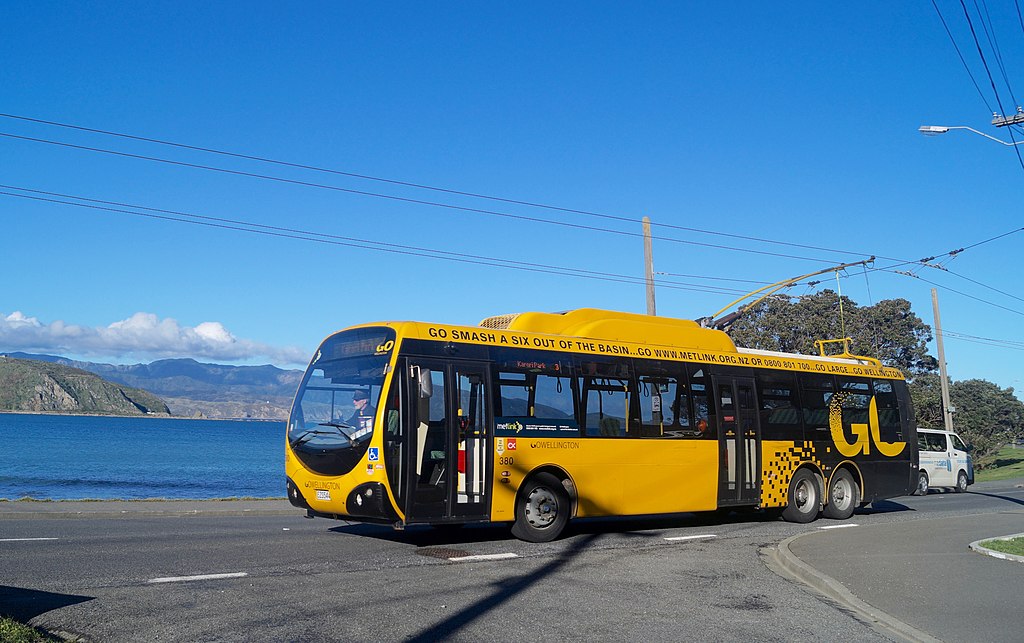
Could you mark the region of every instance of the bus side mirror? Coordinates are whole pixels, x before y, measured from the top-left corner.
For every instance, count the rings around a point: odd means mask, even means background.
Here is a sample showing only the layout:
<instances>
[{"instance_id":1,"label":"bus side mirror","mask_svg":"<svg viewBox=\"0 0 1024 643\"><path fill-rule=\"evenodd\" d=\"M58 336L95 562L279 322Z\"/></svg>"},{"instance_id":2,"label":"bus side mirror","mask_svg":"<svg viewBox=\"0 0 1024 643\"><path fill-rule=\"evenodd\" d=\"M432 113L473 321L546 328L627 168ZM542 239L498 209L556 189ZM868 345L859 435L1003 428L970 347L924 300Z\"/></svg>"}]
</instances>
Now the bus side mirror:
<instances>
[{"instance_id":1,"label":"bus side mirror","mask_svg":"<svg viewBox=\"0 0 1024 643\"><path fill-rule=\"evenodd\" d=\"M421 399L426 399L432 397L432 384L431 371L428 369L420 369L419 374L419 395Z\"/></svg>"}]
</instances>

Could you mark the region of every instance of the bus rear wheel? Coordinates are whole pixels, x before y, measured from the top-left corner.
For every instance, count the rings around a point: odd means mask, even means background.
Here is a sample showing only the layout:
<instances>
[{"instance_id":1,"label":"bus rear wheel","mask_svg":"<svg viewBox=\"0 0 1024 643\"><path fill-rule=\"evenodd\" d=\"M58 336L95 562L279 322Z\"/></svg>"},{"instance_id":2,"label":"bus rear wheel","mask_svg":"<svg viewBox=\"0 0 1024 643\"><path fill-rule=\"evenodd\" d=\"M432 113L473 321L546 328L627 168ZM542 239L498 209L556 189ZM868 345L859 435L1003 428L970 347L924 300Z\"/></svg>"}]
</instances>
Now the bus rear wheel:
<instances>
[{"instance_id":1,"label":"bus rear wheel","mask_svg":"<svg viewBox=\"0 0 1024 643\"><path fill-rule=\"evenodd\" d=\"M860 494L859 487L848 469L839 469L834 475L829 487L828 502L824 508L823 513L826 518L844 520L850 517L860 502Z\"/></svg>"},{"instance_id":2,"label":"bus rear wheel","mask_svg":"<svg viewBox=\"0 0 1024 643\"><path fill-rule=\"evenodd\" d=\"M535 543L552 541L559 536L569 519L570 505L569 496L560 479L550 473L542 472L529 477L520 489L516 502L515 519L511 531L514 536L522 540Z\"/></svg>"},{"instance_id":3,"label":"bus rear wheel","mask_svg":"<svg viewBox=\"0 0 1024 643\"><path fill-rule=\"evenodd\" d=\"M808 468L798 470L794 475L789 490L788 506L783 510L783 517L787 522L802 523L808 523L817 518L821 501L821 492L817 477Z\"/></svg>"}]
</instances>

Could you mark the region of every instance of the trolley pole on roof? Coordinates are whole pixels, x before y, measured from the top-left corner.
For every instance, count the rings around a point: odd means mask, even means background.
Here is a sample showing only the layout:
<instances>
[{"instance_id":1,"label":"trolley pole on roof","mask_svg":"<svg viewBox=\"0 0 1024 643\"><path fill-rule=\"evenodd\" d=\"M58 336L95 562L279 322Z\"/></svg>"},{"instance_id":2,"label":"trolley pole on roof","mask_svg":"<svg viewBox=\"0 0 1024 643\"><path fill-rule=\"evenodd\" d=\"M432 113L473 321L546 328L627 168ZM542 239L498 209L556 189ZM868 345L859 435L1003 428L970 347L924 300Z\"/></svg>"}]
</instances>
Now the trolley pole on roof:
<instances>
[{"instance_id":1,"label":"trolley pole on roof","mask_svg":"<svg viewBox=\"0 0 1024 643\"><path fill-rule=\"evenodd\" d=\"M937 291L933 288L931 292L935 325L938 356L940 372L940 383L942 407L942 412L945 430L949 431L953 430L952 416L953 410L950 403L949 389L944 351L943 340L937 295Z\"/></svg>"},{"instance_id":2,"label":"trolley pole on roof","mask_svg":"<svg viewBox=\"0 0 1024 643\"><path fill-rule=\"evenodd\" d=\"M642 220L644 244L646 292L647 315L656 316L654 278L652 241L650 221L649 217L644 216Z\"/></svg>"}]
</instances>

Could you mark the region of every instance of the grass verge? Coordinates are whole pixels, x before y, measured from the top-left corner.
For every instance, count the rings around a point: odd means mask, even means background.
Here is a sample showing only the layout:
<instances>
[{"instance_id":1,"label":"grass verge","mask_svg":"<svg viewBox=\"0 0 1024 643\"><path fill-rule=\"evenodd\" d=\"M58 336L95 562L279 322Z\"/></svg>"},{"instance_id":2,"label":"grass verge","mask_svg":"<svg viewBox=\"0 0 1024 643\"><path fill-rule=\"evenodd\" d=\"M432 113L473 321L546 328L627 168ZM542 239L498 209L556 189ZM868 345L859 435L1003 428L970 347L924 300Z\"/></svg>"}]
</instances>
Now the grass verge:
<instances>
[{"instance_id":1,"label":"grass verge","mask_svg":"<svg viewBox=\"0 0 1024 643\"><path fill-rule=\"evenodd\" d=\"M1024 477L1024 447L1018 447L1006 446L982 463L985 468L979 468L976 472L976 480L980 482L995 481Z\"/></svg>"},{"instance_id":2,"label":"grass verge","mask_svg":"<svg viewBox=\"0 0 1024 643\"><path fill-rule=\"evenodd\" d=\"M981 545L986 548L1008 554L1020 556L1024 556L1024 537L1017 537L1010 539L995 539L982 542Z\"/></svg>"},{"instance_id":3,"label":"grass verge","mask_svg":"<svg viewBox=\"0 0 1024 643\"><path fill-rule=\"evenodd\" d=\"M7 643L48 643L62 640L50 635L42 631L5 616L0 616L0 641Z\"/></svg>"}]
</instances>

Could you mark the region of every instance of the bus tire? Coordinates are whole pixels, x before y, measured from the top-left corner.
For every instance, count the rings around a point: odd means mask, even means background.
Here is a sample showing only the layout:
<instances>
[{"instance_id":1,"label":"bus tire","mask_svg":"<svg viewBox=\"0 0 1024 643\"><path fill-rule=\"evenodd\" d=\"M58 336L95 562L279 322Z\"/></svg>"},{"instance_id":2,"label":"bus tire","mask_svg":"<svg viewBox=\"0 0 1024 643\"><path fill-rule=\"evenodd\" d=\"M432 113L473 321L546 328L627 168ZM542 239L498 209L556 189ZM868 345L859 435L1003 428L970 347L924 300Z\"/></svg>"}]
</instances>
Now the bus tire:
<instances>
[{"instance_id":1,"label":"bus tire","mask_svg":"<svg viewBox=\"0 0 1024 643\"><path fill-rule=\"evenodd\" d=\"M966 472L961 469L958 474L956 485L953 490L957 493L961 493L966 492L968 485L968 478Z\"/></svg>"},{"instance_id":2,"label":"bus tire","mask_svg":"<svg viewBox=\"0 0 1024 643\"><path fill-rule=\"evenodd\" d=\"M860 502L860 492L859 487L848 469L840 469L833 475L828 494L828 501L823 510L823 515L827 518L839 520L846 520L851 516Z\"/></svg>"},{"instance_id":3,"label":"bus tire","mask_svg":"<svg viewBox=\"0 0 1024 643\"><path fill-rule=\"evenodd\" d=\"M797 471L794 475L789 488L788 506L783 510L783 517L787 522L802 523L808 523L816 519L821 505L821 491L817 476L806 467Z\"/></svg>"},{"instance_id":4,"label":"bus tire","mask_svg":"<svg viewBox=\"0 0 1024 643\"><path fill-rule=\"evenodd\" d=\"M538 543L551 541L558 537L568 522L571 504L568 493L559 478L550 473L541 472L529 477L521 487L517 496L515 518L511 531L514 536L524 541Z\"/></svg>"},{"instance_id":5,"label":"bus tire","mask_svg":"<svg viewBox=\"0 0 1024 643\"><path fill-rule=\"evenodd\" d=\"M927 473L923 471L919 472L919 477L917 487L912 495L922 496L927 495L929 488L929 479Z\"/></svg>"}]
</instances>

